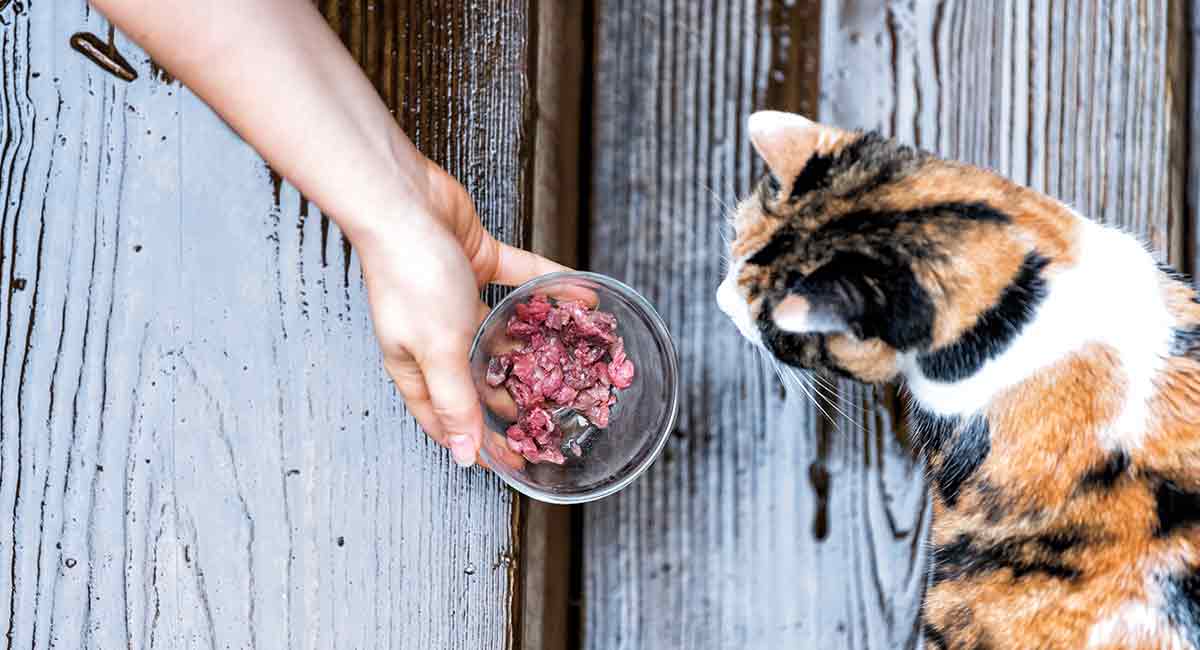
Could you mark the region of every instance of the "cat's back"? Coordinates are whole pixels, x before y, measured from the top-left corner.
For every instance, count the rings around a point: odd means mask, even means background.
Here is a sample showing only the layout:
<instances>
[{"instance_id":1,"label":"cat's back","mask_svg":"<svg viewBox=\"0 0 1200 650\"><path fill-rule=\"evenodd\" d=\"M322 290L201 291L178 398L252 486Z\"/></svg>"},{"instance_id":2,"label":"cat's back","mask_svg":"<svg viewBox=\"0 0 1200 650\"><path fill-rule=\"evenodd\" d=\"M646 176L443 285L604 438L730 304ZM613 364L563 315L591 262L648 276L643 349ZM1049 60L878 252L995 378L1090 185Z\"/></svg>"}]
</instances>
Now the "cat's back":
<instances>
[{"instance_id":1,"label":"cat's back","mask_svg":"<svg viewBox=\"0 0 1200 650\"><path fill-rule=\"evenodd\" d=\"M1096 282L1086 300L1111 299L1110 321L1094 325L1112 336L1089 338L1089 343L993 400L980 424L989 447L980 466L969 469L971 480L935 496L932 566L925 611L927 645L933 648L1175 648L1200 650L1200 304L1189 282L1147 260L1138 259L1139 271L1110 258L1112 280L1106 295ZM951 445L933 465L933 481L958 471L953 444L968 448L970 421L941 437ZM949 425L917 408L913 427L926 430ZM1119 273L1153 279L1140 285Z\"/></svg>"}]
</instances>

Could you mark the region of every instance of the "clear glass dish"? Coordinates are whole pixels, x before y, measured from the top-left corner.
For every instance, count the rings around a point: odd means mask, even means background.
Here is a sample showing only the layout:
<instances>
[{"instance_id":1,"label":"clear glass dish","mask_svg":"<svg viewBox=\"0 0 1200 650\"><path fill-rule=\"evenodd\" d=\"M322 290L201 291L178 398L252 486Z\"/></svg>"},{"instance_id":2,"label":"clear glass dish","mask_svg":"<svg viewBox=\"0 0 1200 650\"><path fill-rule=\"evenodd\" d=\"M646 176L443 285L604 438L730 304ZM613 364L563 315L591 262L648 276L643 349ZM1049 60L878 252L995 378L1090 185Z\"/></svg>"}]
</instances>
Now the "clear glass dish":
<instances>
[{"instance_id":1,"label":"clear glass dish","mask_svg":"<svg viewBox=\"0 0 1200 650\"><path fill-rule=\"evenodd\" d=\"M470 357L472 374L482 402L486 431L481 456L508 485L532 498L548 503L569 504L596 500L619 491L643 473L659 455L675 425L678 408L678 372L675 345L661 317L641 295L623 283L603 275L584 272L564 272L541 276L512 291L488 316L475 336ZM531 463L509 448L504 433L516 417L516 408L503 387L493 388L486 383L487 365L492 356L512 349L520 344L506 333L506 326L517 305L539 294L552 298L584 300L617 317L617 334L624 339L626 352L636 368L632 386L620 391L607 428L600 430L567 408L554 412L565 433L564 445L579 444L583 452L578 458L568 453L566 464Z\"/></svg>"}]
</instances>

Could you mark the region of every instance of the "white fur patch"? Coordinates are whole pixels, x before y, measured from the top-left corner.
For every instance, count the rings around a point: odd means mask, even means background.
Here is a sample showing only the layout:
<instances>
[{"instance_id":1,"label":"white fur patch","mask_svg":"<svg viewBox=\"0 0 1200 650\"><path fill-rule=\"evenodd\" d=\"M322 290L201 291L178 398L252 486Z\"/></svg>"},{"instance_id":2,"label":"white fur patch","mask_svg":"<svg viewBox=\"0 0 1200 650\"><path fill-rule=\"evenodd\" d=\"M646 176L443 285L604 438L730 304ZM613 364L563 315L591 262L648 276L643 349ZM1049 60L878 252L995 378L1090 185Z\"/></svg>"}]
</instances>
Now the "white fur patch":
<instances>
[{"instance_id":1,"label":"white fur patch","mask_svg":"<svg viewBox=\"0 0 1200 650\"><path fill-rule=\"evenodd\" d=\"M742 262L736 261L730 263L729 271L717 290L716 299L719 307L733 322L745 338L757 345L761 345L761 335L753 320L748 302L738 289L737 279L742 267Z\"/></svg>"},{"instance_id":2,"label":"white fur patch","mask_svg":"<svg viewBox=\"0 0 1200 650\"><path fill-rule=\"evenodd\" d=\"M1138 444L1145 432L1148 404L1154 393L1154 382L1169 352L1175 321L1164 303L1156 262L1140 242L1126 234L1078 216L1081 224L1081 258L1077 265L1048 278L1048 294L1035 315L1004 352L986 362L976 374L958 382L941 382L924 377L914 354L905 356L904 369L908 388L924 408L940 415L967 415L980 412L997 393L1016 384L1089 343L1105 343L1116 350L1128 383L1125 391L1126 403L1118 419L1100 436L1107 449Z\"/></svg>"},{"instance_id":3,"label":"white fur patch","mask_svg":"<svg viewBox=\"0 0 1200 650\"><path fill-rule=\"evenodd\" d=\"M1191 650L1192 646L1181 637L1164 615L1161 609L1144 602L1131 601L1125 604L1111 615L1093 625L1089 633L1088 648L1107 648L1139 645L1153 643L1163 650Z\"/></svg>"}]
</instances>

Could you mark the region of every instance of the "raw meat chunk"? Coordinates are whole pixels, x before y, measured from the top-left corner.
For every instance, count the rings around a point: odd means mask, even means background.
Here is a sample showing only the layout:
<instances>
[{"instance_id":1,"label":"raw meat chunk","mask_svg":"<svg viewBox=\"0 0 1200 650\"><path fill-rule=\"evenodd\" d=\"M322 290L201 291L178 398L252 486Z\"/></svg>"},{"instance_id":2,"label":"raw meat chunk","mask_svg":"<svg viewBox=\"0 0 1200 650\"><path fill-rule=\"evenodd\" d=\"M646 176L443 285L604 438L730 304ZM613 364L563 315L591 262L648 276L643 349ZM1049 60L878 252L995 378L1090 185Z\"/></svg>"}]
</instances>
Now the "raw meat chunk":
<instances>
[{"instance_id":1,"label":"raw meat chunk","mask_svg":"<svg viewBox=\"0 0 1200 650\"><path fill-rule=\"evenodd\" d=\"M507 378L510 369L512 365L512 358L508 355L501 355L490 358L486 375L486 381L489 386L496 387L502 385Z\"/></svg>"},{"instance_id":2,"label":"raw meat chunk","mask_svg":"<svg viewBox=\"0 0 1200 650\"><path fill-rule=\"evenodd\" d=\"M632 384L634 373L634 364L626 357L623 340L619 336L609 350L611 360L607 367L607 372L613 386L619 389L627 388Z\"/></svg>"},{"instance_id":3,"label":"raw meat chunk","mask_svg":"<svg viewBox=\"0 0 1200 650\"><path fill-rule=\"evenodd\" d=\"M562 447L563 435L554 416L554 408L568 408L582 415L598 428L608 428L612 409L617 401L616 391L630 387L634 377L634 365L625 352L623 339L616 335L617 319L610 313L598 311L576 301L552 301L541 294L516 307L506 326L508 335L526 342L519 349L489 359L486 380L490 386L504 385L518 407L518 420L506 430L507 445L531 462L565 463ZM581 452L573 441L572 453L578 457Z\"/></svg>"}]
</instances>

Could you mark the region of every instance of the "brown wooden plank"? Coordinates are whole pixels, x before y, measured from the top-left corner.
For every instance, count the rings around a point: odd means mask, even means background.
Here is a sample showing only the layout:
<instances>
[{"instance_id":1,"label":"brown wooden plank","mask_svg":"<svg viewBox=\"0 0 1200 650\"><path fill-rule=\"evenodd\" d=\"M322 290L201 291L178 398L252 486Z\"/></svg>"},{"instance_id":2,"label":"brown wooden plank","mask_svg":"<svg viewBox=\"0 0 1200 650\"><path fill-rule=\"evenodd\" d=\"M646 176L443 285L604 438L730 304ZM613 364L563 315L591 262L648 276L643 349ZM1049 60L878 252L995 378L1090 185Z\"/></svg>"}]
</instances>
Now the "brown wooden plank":
<instances>
[{"instance_id":1,"label":"brown wooden plank","mask_svg":"<svg viewBox=\"0 0 1200 650\"><path fill-rule=\"evenodd\" d=\"M1181 140L1187 155L1187 175L1185 181L1185 193L1186 210L1183 225L1186 232L1182 268L1194 276L1200 271L1200 3L1172 1L1181 24L1175 32L1177 36L1176 44L1182 59L1179 65L1179 85L1172 86L1186 98L1183 102L1187 118L1187 133Z\"/></svg>"},{"instance_id":2,"label":"brown wooden plank","mask_svg":"<svg viewBox=\"0 0 1200 650\"><path fill-rule=\"evenodd\" d=\"M580 184L581 97L585 81L583 74L587 53L581 45L585 41L584 2L539 2L537 6L536 67L533 77L536 101L533 189L532 194L532 250L573 267L578 264ZM573 564L581 561L571 530L572 514L570 507L550 505L522 497L522 564L521 647L533 650L568 648L570 583Z\"/></svg>"},{"instance_id":3,"label":"brown wooden plank","mask_svg":"<svg viewBox=\"0 0 1200 650\"><path fill-rule=\"evenodd\" d=\"M599 13L592 259L598 269L630 280L661 307L679 337L687 393L680 433L647 477L615 499L589 507L586 520L586 645L590 648L685 647L913 648L919 642L915 621L925 558L923 543L927 515L920 469L905 450L895 394L842 385L839 404L857 423L828 424L803 402L778 398L770 375L741 345L711 304L710 293L719 278L719 212L706 187L728 203L748 185L751 163L741 124L752 106L804 110L806 63L796 64L795 42L779 37L781 26L812 24L792 19L790 3L672 3L606 2ZM1178 258L1183 226L1179 156L1180 113L1171 71L1167 2L1005 3L871 1L821 4L819 118L844 126L875 128L948 156L987 165L1063 199L1093 217L1123 225L1143 236L1165 257Z\"/></svg>"},{"instance_id":4,"label":"brown wooden plank","mask_svg":"<svg viewBox=\"0 0 1200 650\"><path fill-rule=\"evenodd\" d=\"M121 82L69 48L68 37L82 30L105 37L108 25L82 2L19 2L0 10L0 459L0 632L12 647L160 647L497 648L518 645L516 498L485 470L461 471L414 426L381 367L357 262L334 227L287 185L274 182L260 159L190 93L156 74L146 56L118 33L114 46L138 73L135 82ZM422 148L467 184L490 231L510 242L529 243L529 5L523 0L471 4L411 0L332 3L325 7L385 95L394 97L406 128ZM394 50L376 52L389 33Z\"/></svg>"}]
</instances>

